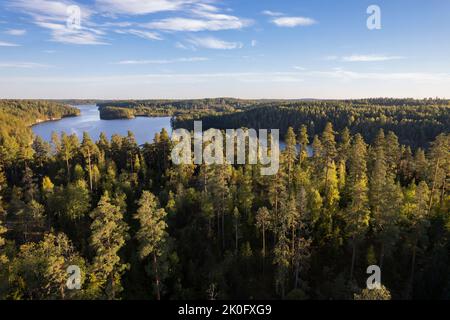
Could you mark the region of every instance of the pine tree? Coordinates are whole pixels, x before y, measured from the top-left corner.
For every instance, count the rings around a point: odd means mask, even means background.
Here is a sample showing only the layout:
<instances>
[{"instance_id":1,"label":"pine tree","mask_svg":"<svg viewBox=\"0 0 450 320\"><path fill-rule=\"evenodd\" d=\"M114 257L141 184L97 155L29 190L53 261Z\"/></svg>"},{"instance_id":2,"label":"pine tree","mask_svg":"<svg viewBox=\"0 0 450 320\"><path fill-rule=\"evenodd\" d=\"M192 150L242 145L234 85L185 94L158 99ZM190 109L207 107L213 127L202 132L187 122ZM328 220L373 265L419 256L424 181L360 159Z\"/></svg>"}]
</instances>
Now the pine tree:
<instances>
[{"instance_id":1,"label":"pine tree","mask_svg":"<svg viewBox=\"0 0 450 320\"><path fill-rule=\"evenodd\" d=\"M66 235L49 233L44 236L43 240L37 243L32 242L22 245L12 264L10 279L13 281L12 287L17 291L13 293L17 299L57 299L76 298L80 294L79 290L68 290L66 285L68 279L67 268L71 265L77 265L83 273L84 265L84 261L76 252L72 244ZM83 285L83 276L80 281Z\"/></svg>"},{"instance_id":2,"label":"pine tree","mask_svg":"<svg viewBox=\"0 0 450 320\"><path fill-rule=\"evenodd\" d=\"M40 136L36 136L33 142L32 146L34 153L33 157L35 162L36 163L37 163L39 168L41 168L49 161L51 152L51 147L49 143L43 140Z\"/></svg>"},{"instance_id":3,"label":"pine tree","mask_svg":"<svg viewBox=\"0 0 450 320\"><path fill-rule=\"evenodd\" d=\"M8 259L4 253L3 255L3 246L4 246L6 242L4 236L6 234L7 230L7 228L3 226L1 218L1 215L3 210L1 200L1 196L0 198L0 266L2 266L2 264L6 264L8 261Z\"/></svg>"},{"instance_id":4,"label":"pine tree","mask_svg":"<svg viewBox=\"0 0 450 320\"><path fill-rule=\"evenodd\" d=\"M369 221L368 194L367 170L366 163L367 151L365 142L360 134L356 134L354 140L350 154L349 161L349 174L348 181L350 192L349 191L351 201L347 210L346 218L347 222L347 231L352 244L352 259L350 273L350 279L353 279L354 268L357 254L357 245L365 233L367 229Z\"/></svg>"},{"instance_id":5,"label":"pine tree","mask_svg":"<svg viewBox=\"0 0 450 320\"><path fill-rule=\"evenodd\" d=\"M213 165L213 172L208 184L208 188L212 197L213 201L214 210L217 214L217 235L221 234L222 245L222 249L226 248L225 247L225 217L226 213L231 211L229 208L230 193L229 188L229 180L231 176L231 166L227 164L220 165Z\"/></svg>"},{"instance_id":6,"label":"pine tree","mask_svg":"<svg viewBox=\"0 0 450 320\"><path fill-rule=\"evenodd\" d=\"M256 225L259 230L261 230L262 234L262 253L263 259L265 258L266 254L266 232L270 227L270 215L269 210L265 207L261 207L260 209L259 207L256 217Z\"/></svg>"},{"instance_id":7,"label":"pine tree","mask_svg":"<svg viewBox=\"0 0 450 320\"><path fill-rule=\"evenodd\" d=\"M430 195L430 191L427 184L423 181L421 181L416 188L414 183L410 185L406 192L405 197L404 213L408 219L409 225L409 232L408 237L412 252L411 255L410 280L406 292L407 297L409 298L412 291L415 274L416 261L418 250L420 250L420 242L426 242L427 238L427 230L430 225L429 218L429 207L428 203Z\"/></svg>"},{"instance_id":8,"label":"pine tree","mask_svg":"<svg viewBox=\"0 0 450 320\"><path fill-rule=\"evenodd\" d=\"M286 173L287 179L287 189L289 194L293 191L292 188L293 179L294 171L294 166L297 159L296 139L294 131L292 127L289 127L286 134L285 139L286 147L282 154L283 159L282 160L283 166Z\"/></svg>"},{"instance_id":9,"label":"pine tree","mask_svg":"<svg viewBox=\"0 0 450 320\"><path fill-rule=\"evenodd\" d=\"M60 151L59 153L62 159L65 161L66 165L67 181L70 181L70 160L74 157L75 157L77 151L79 147L79 142L77 137L76 134L75 134L68 136L64 131L61 135L61 140Z\"/></svg>"},{"instance_id":10,"label":"pine tree","mask_svg":"<svg viewBox=\"0 0 450 320\"><path fill-rule=\"evenodd\" d=\"M96 209L91 212L90 216L92 219L90 245L95 252L95 256L93 262L93 270L100 282L102 287L105 291L106 295L108 299L115 299L122 289L120 282L120 278L123 271L127 268L127 264L123 264L119 255L119 250L124 246L128 236L127 232L128 227L123 220L123 216L119 207L112 205L107 191L101 198Z\"/></svg>"},{"instance_id":11,"label":"pine tree","mask_svg":"<svg viewBox=\"0 0 450 320\"><path fill-rule=\"evenodd\" d=\"M382 268L384 263L385 256L390 257L400 237L399 220L403 202L403 195L401 187L397 182L396 184L392 178L388 178L381 193L380 206L378 211L372 211L373 228L376 233L380 243L380 248L379 267Z\"/></svg>"},{"instance_id":12,"label":"pine tree","mask_svg":"<svg viewBox=\"0 0 450 320\"><path fill-rule=\"evenodd\" d=\"M105 133L103 132L101 132L99 138L98 142L97 140L97 145L100 151L102 151L105 155L105 156L109 157L110 153L110 143Z\"/></svg>"},{"instance_id":13,"label":"pine tree","mask_svg":"<svg viewBox=\"0 0 450 320\"><path fill-rule=\"evenodd\" d=\"M396 179L398 171L400 161L401 153L398 138L392 131L389 131L386 136L384 149L385 151L387 170L387 175L392 178Z\"/></svg>"},{"instance_id":14,"label":"pine tree","mask_svg":"<svg viewBox=\"0 0 450 320\"><path fill-rule=\"evenodd\" d=\"M93 189L93 169L95 158L99 154L99 150L97 146L92 140L87 132L83 132L83 139L81 145L81 152L84 158L87 165L89 177L89 185L91 192Z\"/></svg>"},{"instance_id":15,"label":"pine tree","mask_svg":"<svg viewBox=\"0 0 450 320\"><path fill-rule=\"evenodd\" d=\"M366 288L362 290L359 294L354 294L354 300L391 300L391 294L390 292L385 286L381 285L381 288L370 289Z\"/></svg>"},{"instance_id":16,"label":"pine tree","mask_svg":"<svg viewBox=\"0 0 450 320\"><path fill-rule=\"evenodd\" d=\"M255 198L253 191L252 180L252 173L250 165L245 165L243 170L238 169L237 180L237 201L241 210L246 218L249 224L253 224L253 217L251 213L254 198Z\"/></svg>"},{"instance_id":17,"label":"pine tree","mask_svg":"<svg viewBox=\"0 0 450 320\"><path fill-rule=\"evenodd\" d=\"M428 166L428 162L426 158L425 152L423 149L419 148L416 151L414 158L414 178L418 181L425 180Z\"/></svg>"},{"instance_id":18,"label":"pine tree","mask_svg":"<svg viewBox=\"0 0 450 320\"><path fill-rule=\"evenodd\" d=\"M337 148L337 152L338 162L342 161L346 162L347 161L349 152L351 148L351 137L349 129L345 127L340 134L340 138L339 143Z\"/></svg>"},{"instance_id":19,"label":"pine tree","mask_svg":"<svg viewBox=\"0 0 450 320\"><path fill-rule=\"evenodd\" d=\"M158 257L162 255L162 248L167 236L166 230L167 226L165 219L167 214L164 209L158 207L158 201L152 193L148 191L144 191L138 203L139 207L134 217L135 219L139 220L140 227L136 235L137 239L139 242L139 255L142 260L147 259L151 254L155 277L155 291L157 300L160 300L161 296L160 280L158 268Z\"/></svg>"},{"instance_id":20,"label":"pine tree","mask_svg":"<svg viewBox=\"0 0 450 320\"><path fill-rule=\"evenodd\" d=\"M239 231L240 217L240 213L237 207L235 207L233 211L234 224L235 230L235 251L237 255L238 250L239 242L238 244L239 236Z\"/></svg>"},{"instance_id":21,"label":"pine tree","mask_svg":"<svg viewBox=\"0 0 450 320\"><path fill-rule=\"evenodd\" d=\"M438 202L442 203L446 192L447 184L450 178L450 135L440 134L431 145L429 158L430 158L429 180L431 184L430 196L428 209L432 210L433 204Z\"/></svg>"},{"instance_id":22,"label":"pine tree","mask_svg":"<svg viewBox=\"0 0 450 320\"><path fill-rule=\"evenodd\" d=\"M307 159L308 155L309 138L308 136L307 127L304 125L302 125L300 131L298 138L298 142L300 147L299 162L299 163L301 167L306 159Z\"/></svg>"},{"instance_id":23,"label":"pine tree","mask_svg":"<svg viewBox=\"0 0 450 320\"><path fill-rule=\"evenodd\" d=\"M289 247L289 242L285 232L286 227L282 226L278 232L277 237L277 241L274 250L274 258L273 262L276 266L276 272L275 276L277 292L279 292L278 288L282 289L280 293L282 299L285 297L287 276L290 265L291 255L291 251Z\"/></svg>"}]
</instances>

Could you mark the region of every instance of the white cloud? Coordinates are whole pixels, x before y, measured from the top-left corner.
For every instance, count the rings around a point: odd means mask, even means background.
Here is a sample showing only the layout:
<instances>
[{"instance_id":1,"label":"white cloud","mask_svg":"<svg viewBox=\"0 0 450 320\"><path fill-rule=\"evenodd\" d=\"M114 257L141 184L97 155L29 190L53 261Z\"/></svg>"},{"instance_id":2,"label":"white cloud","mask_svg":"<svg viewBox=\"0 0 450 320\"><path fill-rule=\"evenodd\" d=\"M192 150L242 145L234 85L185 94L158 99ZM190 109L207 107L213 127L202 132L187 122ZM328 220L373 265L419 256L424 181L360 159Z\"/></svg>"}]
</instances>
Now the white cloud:
<instances>
[{"instance_id":1,"label":"white cloud","mask_svg":"<svg viewBox=\"0 0 450 320\"><path fill-rule=\"evenodd\" d=\"M48 67L48 65L38 63L30 62L0 62L0 68L27 68L25 69L35 68Z\"/></svg>"},{"instance_id":2,"label":"white cloud","mask_svg":"<svg viewBox=\"0 0 450 320\"><path fill-rule=\"evenodd\" d=\"M166 31L187 31L191 32L206 31L214 31L236 29L240 29L246 27L251 23L247 20L243 20L236 17L226 16L226 17L210 19L203 19L183 18L179 17L169 18L145 24L144 26L151 29L156 29Z\"/></svg>"},{"instance_id":3,"label":"white cloud","mask_svg":"<svg viewBox=\"0 0 450 320\"><path fill-rule=\"evenodd\" d=\"M257 40L252 40L251 42L251 46L254 47L256 47L258 43Z\"/></svg>"},{"instance_id":4,"label":"white cloud","mask_svg":"<svg viewBox=\"0 0 450 320\"><path fill-rule=\"evenodd\" d=\"M347 62L370 62L385 61L403 59L405 58L401 56L396 56L376 55L352 55L350 56L346 56L342 58L342 61Z\"/></svg>"},{"instance_id":5,"label":"white cloud","mask_svg":"<svg viewBox=\"0 0 450 320\"><path fill-rule=\"evenodd\" d=\"M273 21L271 22L280 27L288 27L305 26L309 26L317 23L314 19L306 17L279 17L281 18L276 18L272 20Z\"/></svg>"},{"instance_id":6,"label":"white cloud","mask_svg":"<svg viewBox=\"0 0 450 320\"><path fill-rule=\"evenodd\" d=\"M390 81L396 80L401 81L430 82L446 82L450 81L450 74L446 73L434 73L412 72L397 72L392 73L386 72L387 73L367 72L359 72L351 71L340 68L336 68L330 71L313 71L302 74L305 75L319 77L332 78L349 81L352 80L367 80Z\"/></svg>"},{"instance_id":7,"label":"white cloud","mask_svg":"<svg viewBox=\"0 0 450 320\"><path fill-rule=\"evenodd\" d=\"M100 37L105 34L102 30L86 27L90 25L89 17L95 12L85 6L81 6L75 2L63 0L59 1L41 0L18 0L10 3L10 6L19 10L24 13L29 15L34 19L34 23L42 28L50 30L51 37L51 41L69 44L88 45L101 45L108 44ZM73 5L80 6L81 22L80 28L67 28L67 22L70 16L70 12L69 8Z\"/></svg>"},{"instance_id":8,"label":"white cloud","mask_svg":"<svg viewBox=\"0 0 450 320\"><path fill-rule=\"evenodd\" d=\"M209 49L219 49L223 50L238 49L243 47L243 44L239 42L229 42L225 41L212 37L196 37L188 40L189 42L190 43L196 47L199 47Z\"/></svg>"},{"instance_id":9,"label":"white cloud","mask_svg":"<svg viewBox=\"0 0 450 320\"><path fill-rule=\"evenodd\" d=\"M0 41L0 47L16 47L20 46L20 45L13 43L8 42Z\"/></svg>"},{"instance_id":10,"label":"white cloud","mask_svg":"<svg viewBox=\"0 0 450 320\"><path fill-rule=\"evenodd\" d=\"M24 29L9 29L4 32L4 33L9 35L16 36L21 36L26 34L26 30Z\"/></svg>"},{"instance_id":11,"label":"white cloud","mask_svg":"<svg viewBox=\"0 0 450 320\"><path fill-rule=\"evenodd\" d=\"M162 40L162 39L159 34L155 32L145 31L133 29L128 29L124 30L115 30L116 33L123 34L129 34L137 36L145 39L152 40Z\"/></svg>"},{"instance_id":12,"label":"white cloud","mask_svg":"<svg viewBox=\"0 0 450 320\"><path fill-rule=\"evenodd\" d=\"M53 23L47 22L35 22L39 26L51 30L52 37L52 41L69 44L86 45L104 45L109 44L101 40L100 36L104 34L104 32L99 30L87 28L83 28L77 29L69 28L64 24Z\"/></svg>"},{"instance_id":13,"label":"white cloud","mask_svg":"<svg viewBox=\"0 0 450 320\"><path fill-rule=\"evenodd\" d=\"M185 5L194 2L189 0L97 0L96 2L99 7L103 10L109 12L117 14L122 14L141 15L158 12L179 10Z\"/></svg>"},{"instance_id":14,"label":"white cloud","mask_svg":"<svg viewBox=\"0 0 450 320\"><path fill-rule=\"evenodd\" d=\"M299 66L296 66L292 67L296 70L301 71L307 70L303 67Z\"/></svg>"},{"instance_id":15,"label":"white cloud","mask_svg":"<svg viewBox=\"0 0 450 320\"><path fill-rule=\"evenodd\" d=\"M52 41L64 43L94 45L107 44L103 36L108 32L114 32L122 34L131 34L145 39L156 40L162 40L160 33L180 31L191 32L240 29L250 25L252 21L224 13L227 9L217 7L213 0L96 0L94 4L90 6L86 5L80 6L81 14L81 27L76 29L65 27L69 15L68 8L72 5L79 5L73 0L9 0L8 7L29 15L36 25L49 30ZM120 15L144 15L167 11L178 11L181 16L171 16L148 22L143 21L135 22L130 22L117 19ZM104 19L100 22L93 21L95 16ZM112 18L116 20L110 21L103 21ZM22 31L14 31L17 35Z\"/></svg>"},{"instance_id":16,"label":"white cloud","mask_svg":"<svg viewBox=\"0 0 450 320\"><path fill-rule=\"evenodd\" d=\"M61 1L43 0L17 0L13 1L10 1L9 5L20 10L24 13L28 14L34 17L36 21L55 21L64 22L69 18L68 8L73 5L76 5L80 7L81 18L82 22L87 19L93 14L92 10L75 2L62 0Z\"/></svg>"},{"instance_id":17,"label":"white cloud","mask_svg":"<svg viewBox=\"0 0 450 320\"><path fill-rule=\"evenodd\" d=\"M284 14L280 12L277 12L269 10L265 10L261 12L263 15L272 16L281 16Z\"/></svg>"},{"instance_id":18,"label":"white cloud","mask_svg":"<svg viewBox=\"0 0 450 320\"><path fill-rule=\"evenodd\" d=\"M176 48L186 50L190 49L194 49L196 48L191 48L180 42L176 42L175 45Z\"/></svg>"},{"instance_id":19,"label":"white cloud","mask_svg":"<svg viewBox=\"0 0 450 320\"><path fill-rule=\"evenodd\" d=\"M152 64L171 64L176 63L193 62L197 62L206 61L209 59L205 57L188 57L186 58L169 59L153 60L126 60L118 62L118 64L129 65L133 65Z\"/></svg>"}]
</instances>

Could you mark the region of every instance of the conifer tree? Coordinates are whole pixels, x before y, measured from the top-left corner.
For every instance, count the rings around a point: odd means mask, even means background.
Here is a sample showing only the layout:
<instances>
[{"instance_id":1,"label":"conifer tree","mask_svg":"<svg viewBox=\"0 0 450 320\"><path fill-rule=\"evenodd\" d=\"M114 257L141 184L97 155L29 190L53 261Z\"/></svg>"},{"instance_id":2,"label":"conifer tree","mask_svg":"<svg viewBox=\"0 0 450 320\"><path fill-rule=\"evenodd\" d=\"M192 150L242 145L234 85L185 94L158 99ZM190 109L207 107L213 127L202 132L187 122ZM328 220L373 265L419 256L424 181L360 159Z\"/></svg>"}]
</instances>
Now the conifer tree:
<instances>
[{"instance_id":1,"label":"conifer tree","mask_svg":"<svg viewBox=\"0 0 450 320\"><path fill-rule=\"evenodd\" d=\"M270 215L269 210L265 207L261 207L260 209L259 207L256 217L256 225L259 230L261 230L262 234L262 253L263 259L265 258L266 254L266 232L270 227Z\"/></svg>"},{"instance_id":2,"label":"conifer tree","mask_svg":"<svg viewBox=\"0 0 450 320\"><path fill-rule=\"evenodd\" d=\"M413 289L413 285L415 276L416 260L418 252L420 249L420 244L427 241L427 230L430 225L429 216L429 205L428 203L430 195L430 191L427 184L422 180L417 187L414 183L406 190L405 199L404 214L408 217L409 229L408 239L411 247L411 255L410 278L406 292L407 297L409 297Z\"/></svg>"},{"instance_id":3,"label":"conifer tree","mask_svg":"<svg viewBox=\"0 0 450 320\"><path fill-rule=\"evenodd\" d=\"M94 161L96 156L98 156L99 152L99 150L97 146L92 140L87 132L83 132L83 139L81 145L81 152L86 162L88 170L89 178L89 185L91 192L93 189L93 166L95 165Z\"/></svg>"},{"instance_id":4,"label":"conifer tree","mask_svg":"<svg viewBox=\"0 0 450 320\"><path fill-rule=\"evenodd\" d=\"M352 256L350 272L350 279L353 279L354 268L356 260L358 242L361 240L367 229L369 221L368 194L367 168L366 163L367 152L366 145L361 135L357 134L355 137L350 153L349 162L349 173L348 182L350 190L350 203L346 214L347 230L352 246Z\"/></svg>"},{"instance_id":5,"label":"conifer tree","mask_svg":"<svg viewBox=\"0 0 450 320\"><path fill-rule=\"evenodd\" d=\"M67 181L71 180L70 179L70 161L76 154L79 146L79 142L77 137L75 133L69 136L64 132L61 135L60 155L65 162L66 163L66 167Z\"/></svg>"},{"instance_id":6,"label":"conifer tree","mask_svg":"<svg viewBox=\"0 0 450 320\"><path fill-rule=\"evenodd\" d=\"M450 179L450 135L440 134L431 145L430 152L430 159L429 180L431 184L430 196L428 209L431 210L433 206L433 203L441 202L442 204L447 186Z\"/></svg>"},{"instance_id":7,"label":"conifer tree","mask_svg":"<svg viewBox=\"0 0 450 320\"><path fill-rule=\"evenodd\" d=\"M307 158L308 156L309 137L308 136L307 127L303 124L300 129L300 132L298 137L298 141L300 148L299 159L299 163L301 167L302 165Z\"/></svg>"},{"instance_id":8,"label":"conifer tree","mask_svg":"<svg viewBox=\"0 0 450 320\"><path fill-rule=\"evenodd\" d=\"M164 209L158 207L158 201L152 193L148 191L144 191L138 203L139 208L134 216L140 223L140 227L136 235L137 239L139 242L139 255L142 260L146 259L151 255L155 277L155 291L157 300L160 300L161 296L161 289L159 272L158 267L158 259L162 254L163 245L166 240L167 235L166 231L167 225L165 221L165 218L167 214Z\"/></svg>"},{"instance_id":9,"label":"conifer tree","mask_svg":"<svg viewBox=\"0 0 450 320\"><path fill-rule=\"evenodd\" d=\"M6 242L4 236L5 235L7 231L6 227L3 226L3 223L1 217L3 209L1 201L1 196L0 198L0 267L2 264L6 264L8 261L8 260L6 256L3 252L3 248Z\"/></svg>"},{"instance_id":10,"label":"conifer tree","mask_svg":"<svg viewBox=\"0 0 450 320\"><path fill-rule=\"evenodd\" d=\"M285 139L286 147L282 154L283 158L283 163L284 169L286 173L287 179L287 189L290 195L291 191L292 193L292 188L295 163L297 159L296 139L294 131L292 127L289 127L286 134Z\"/></svg>"},{"instance_id":11,"label":"conifer tree","mask_svg":"<svg viewBox=\"0 0 450 320\"><path fill-rule=\"evenodd\" d=\"M112 205L107 191L101 198L96 209L91 212L90 216L92 220L91 229L90 247L95 251L95 256L93 262L93 270L101 285L108 299L115 299L122 289L120 281L121 275L127 267L122 261L119 255L119 250L124 246L128 236L127 232L128 227L123 220L123 216L119 207Z\"/></svg>"},{"instance_id":12,"label":"conifer tree","mask_svg":"<svg viewBox=\"0 0 450 320\"><path fill-rule=\"evenodd\" d=\"M240 213L237 207L235 207L233 211L234 224L235 230L235 250L236 254L238 251L239 245L238 241L239 239L239 231L240 217Z\"/></svg>"}]
</instances>

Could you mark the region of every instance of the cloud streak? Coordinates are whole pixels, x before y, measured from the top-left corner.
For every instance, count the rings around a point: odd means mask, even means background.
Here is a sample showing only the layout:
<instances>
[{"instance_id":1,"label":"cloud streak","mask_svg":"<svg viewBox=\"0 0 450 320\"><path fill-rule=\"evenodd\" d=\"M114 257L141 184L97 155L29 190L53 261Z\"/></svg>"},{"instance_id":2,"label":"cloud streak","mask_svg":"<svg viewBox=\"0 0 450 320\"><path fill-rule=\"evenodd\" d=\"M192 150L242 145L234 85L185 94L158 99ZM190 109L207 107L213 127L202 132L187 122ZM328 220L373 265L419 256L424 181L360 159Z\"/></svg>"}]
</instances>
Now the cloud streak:
<instances>
[{"instance_id":1,"label":"cloud streak","mask_svg":"<svg viewBox=\"0 0 450 320\"><path fill-rule=\"evenodd\" d=\"M129 34L134 35L141 38L149 40L162 40L162 38L158 33L149 31L145 31L134 29L128 29L124 30L115 30L116 33L121 34Z\"/></svg>"},{"instance_id":2,"label":"cloud streak","mask_svg":"<svg viewBox=\"0 0 450 320\"><path fill-rule=\"evenodd\" d=\"M261 14L274 17L279 16L283 16L283 13L269 10L265 10L261 12Z\"/></svg>"},{"instance_id":3,"label":"cloud streak","mask_svg":"<svg viewBox=\"0 0 450 320\"><path fill-rule=\"evenodd\" d=\"M279 27L288 27L290 28L300 26L309 26L313 25L317 23L314 19L306 17L279 17L281 18L276 18L271 20L272 23Z\"/></svg>"},{"instance_id":4,"label":"cloud streak","mask_svg":"<svg viewBox=\"0 0 450 320\"><path fill-rule=\"evenodd\" d=\"M0 68L23 68L28 69L37 68L50 67L47 65L38 63L30 62L0 62Z\"/></svg>"},{"instance_id":5,"label":"cloud streak","mask_svg":"<svg viewBox=\"0 0 450 320\"><path fill-rule=\"evenodd\" d=\"M49 30L51 37L51 41L68 44L87 45L102 45L107 44L101 37L105 33L97 29L86 27L90 23L89 19L95 12L89 8L72 2L63 0L59 1L41 0L17 0L9 3L10 7L17 9L33 18L36 25L42 28ZM81 26L78 28L67 28L67 22L71 12L69 8L74 5L79 5L81 17Z\"/></svg>"},{"instance_id":6,"label":"cloud streak","mask_svg":"<svg viewBox=\"0 0 450 320\"><path fill-rule=\"evenodd\" d=\"M118 64L127 65L136 65L155 64L172 64L177 63L196 62L200 62L209 60L208 58L204 57L190 57L186 58L169 59L151 60L125 60L118 62Z\"/></svg>"},{"instance_id":7,"label":"cloud streak","mask_svg":"<svg viewBox=\"0 0 450 320\"><path fill-rule=\"evenodd\" d=\"M0 41L0 47L17 47L21 45L13 43L8 42Z\"/></svg>"},{"instance_id":8,"label":"cloud streak","mask_svg":"<svg viewBox=\"0 0 450 320\"><path fill-rule=\"evenodd\" d=\"M240 19L236 17L226 16L229 18L225 18L219 19L220 18L208 19L201 19L185 18L179 17L169 18L145 24L144 27L165 31L186 31L190 32L209 31L229 30L234 29L241 29L249 25L251 23L249 21Z\"/></svg>"},{"instance_id":9,"label":"cloud streak","mask_svg":"<svg viewBox=\"0 0 450 320\"><path fill-rule=\"evenodd\" d=\"M371 54L373 55L354 55L346 56L342 57L342 61L347 62L376 62L383 61L396 60L403 59L406 57L400 56L393 56L381 55L377 55Z\"/></svg>"},{"instance_id":10,"label":"cloud streak","mask_svg":"<svg viewBox=\"0 0 450 320\"><path fill-rule=\"evenodd\" d=\"M234 49L238 49L243 47L243 44L239 42L230 42L219 39L212 37L195 37L188 40L189 43L196 47L208 49L229 50Z\"/></svg>"},{"instance_id":11,"label":"cloud streak","mask_svg":"<svg viewBox=\"0 0 450 320\"><path fill-rule=\"evenodd\" d=\"M8 30L7 30L3 33L13 36L22 36L26 34L26 30L24 29L10 29Z\"/></svg>"}]
</instances>

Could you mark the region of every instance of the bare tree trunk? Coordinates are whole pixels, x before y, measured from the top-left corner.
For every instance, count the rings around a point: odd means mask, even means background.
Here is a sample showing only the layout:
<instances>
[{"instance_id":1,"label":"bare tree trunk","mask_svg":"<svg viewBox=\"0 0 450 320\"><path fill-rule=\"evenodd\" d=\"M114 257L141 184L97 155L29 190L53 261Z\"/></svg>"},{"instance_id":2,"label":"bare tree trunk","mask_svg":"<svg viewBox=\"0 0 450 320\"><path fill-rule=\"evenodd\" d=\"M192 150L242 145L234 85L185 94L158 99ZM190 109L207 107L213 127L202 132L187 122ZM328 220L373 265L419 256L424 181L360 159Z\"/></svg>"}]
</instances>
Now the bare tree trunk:
<instances>
[{"instance_id":1,"label":"bare tree trunk","mask_svg":"<svg viewBox=\"0 0 450 320\"><path fill-rule=\"evenodd\" d=\"M408 299L412 293L414 281L415 267L417 251L417 238L416 238L414 243L411 261L411 265L410 280L408 287L407 294Z\"/></svg>"},{"instance_id":2,"label":"bare tree trunk","mask_svg":"<svg viewBox=\"0 0 450 320\"><path fill-rule=\"evenodd\" d=\"M237 254L238 251L238 220L236 217L235 226L235 250Z\"/></svg>"},{"instance_id":3,"label":"bare tree trunk","mask_svg":"<svg viewBox=\"0 0 450 320\"><path fill-rule=\"evenodd\" d=\"M153 261L155 276L156 294L156 299L159 300L161 299L160 294L160 282L158 269L157 262L156 253L153 253Z\"/></svg>"},{"instance_id":4,"label":"bare tree trunk","mask_svg":"<svg viewBox=\"0 0 450 320\"><path fill-rule=\"evenodd\" d=\"M356 240L354 235L353 237L353 243L352 258L351 263L350 280L354 279L353 278L354 269L356 257Z\"/></svg>"},{"instance_id":5,"label":"bare tree trunk","mask_svg":"<svg viewBox=\"0 0 450 320\"><path fill-rule=\"evenodd\" d=\"M298 289L300 280L299 273L300 275L300 263L298 260L295 265L295 276L294 285L294 289Z\"/></svg>"},{"instance_id":6,"label":"bare tree trunk","mask_svg":"<svg viewBox=\"0 0 450 320\"><path fill-rule=\"evenodd\" d=\"M262 239L263 237L262 241L263 251L262 249L263 260L265 257L265 227L263 224L262 233Z\"/></svg>"},{"instance_id":7,"label":"bare tree trunk","mask_svg":"<svg viewBox=\"0 0 450 320\"><path fill-rule=\"evenodd\" d=\"M225 238L224 221L224 213L222 208L221 218L222 218L221 232L222 230L222 249L225 249Z\"/></svg>"},{"instance_id":8,"label":"bare tree trunk","mask_svg":"<svg viewBox=\"0 0 450 320\"><path fill-rule=\"evenodd\" d=\"M381 243L380 253L380 257L379 266L381 270L383 265L384 260L385 250L385 246L384 242Z\"/></svg>"},{"instance_id":9,"label":"bare tree trunk","mask_svg":"<svg viewBox=\"0 0 450 320\"><path fill-rule=\"evenodd\" d=\"M91 193L93 189L92 175L91 158L90 152L88 149L88 166L89 176L90 188Z\"/></svg>"},{"instance_id":10,"label":"bare tree trunk","mask_svg":"<svg viewBox=\"0 0 450 320\"><path fill-rule=\"evenodd\" d=\"M66 160L67 176L67 180L69 183L70 179L70 172L69 163L69 159L66 157L65 161Z\"/></svg>"}]
</instances>

